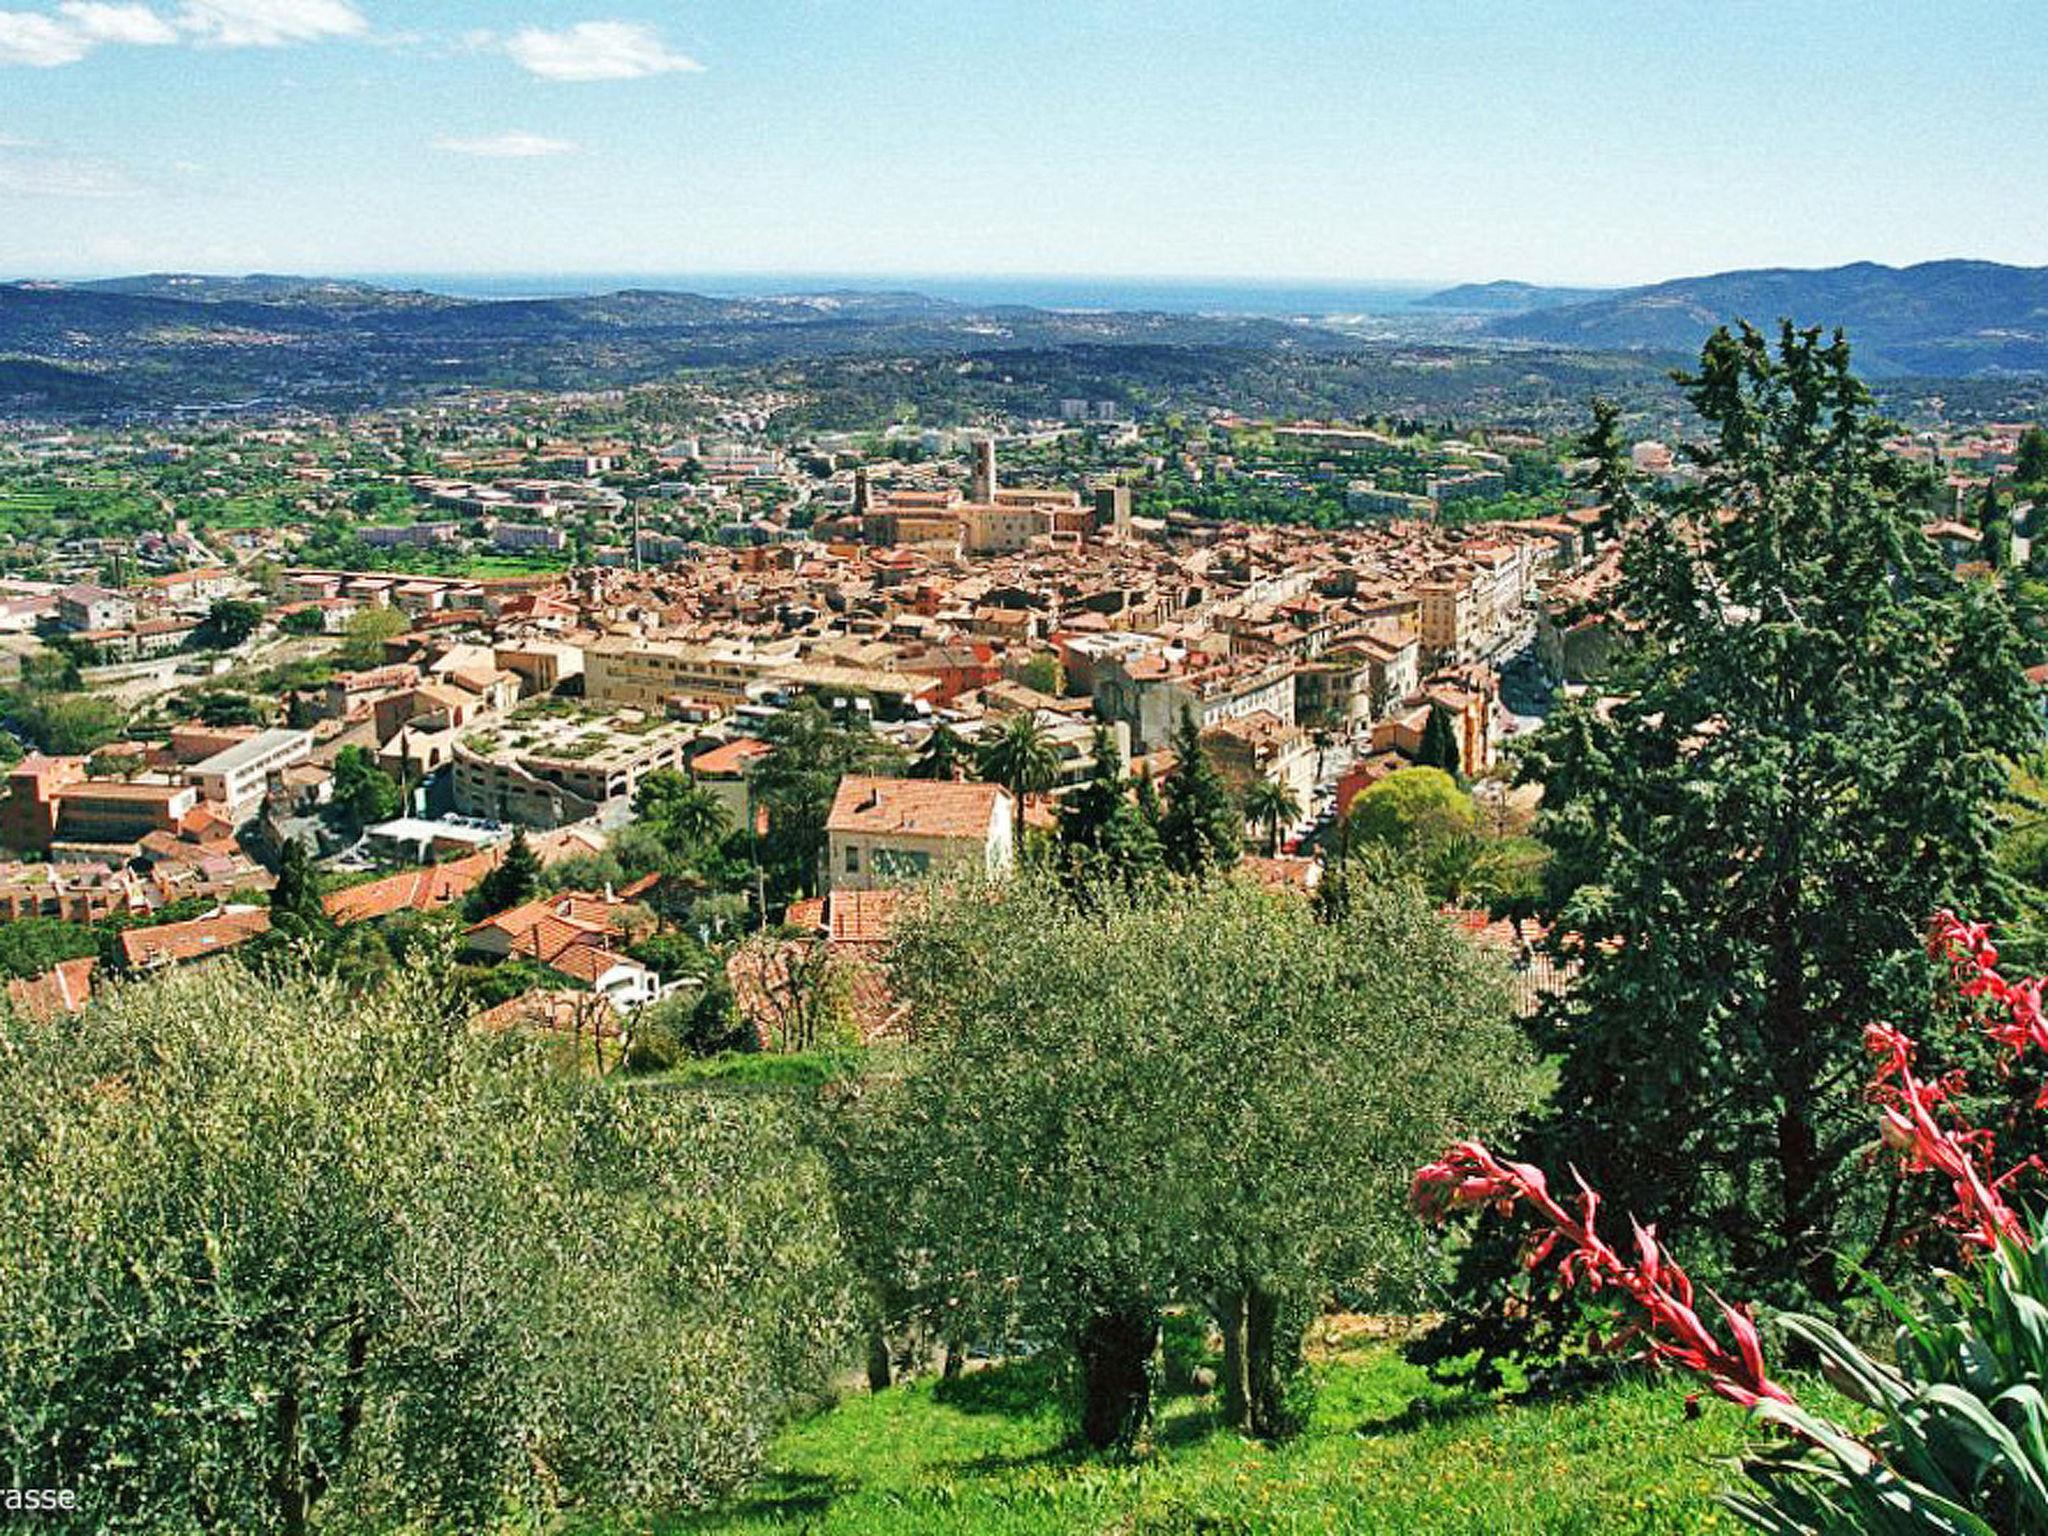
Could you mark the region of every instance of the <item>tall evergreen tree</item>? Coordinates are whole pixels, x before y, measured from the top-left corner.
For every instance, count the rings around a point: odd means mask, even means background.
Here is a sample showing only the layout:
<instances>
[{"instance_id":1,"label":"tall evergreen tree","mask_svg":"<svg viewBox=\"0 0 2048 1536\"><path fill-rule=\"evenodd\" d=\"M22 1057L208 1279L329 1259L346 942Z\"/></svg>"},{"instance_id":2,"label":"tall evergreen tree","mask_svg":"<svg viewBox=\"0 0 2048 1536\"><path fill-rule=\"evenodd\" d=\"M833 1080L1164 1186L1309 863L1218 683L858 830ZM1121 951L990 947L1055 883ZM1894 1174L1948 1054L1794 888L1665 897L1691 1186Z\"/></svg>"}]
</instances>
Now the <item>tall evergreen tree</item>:
<instances>
[{"instance_id":1,"label":"tall evergreen tree","mask_svg":"<svg viewBox=\"0 0 2048 1536\"><path fill-rule=\"evenodd\" d=\"M948 724L941 722L928 738L909 770L909 777L929 781L952 781L961 778L970 765L967 744Z\"/></svg>"},{"instance_id":2,"label":"tall evergreen tree","mask_svg":"<svg viewBox=\"0 0 2048 1536\"><path fill-rule=\"evenodd\" d=\"M514 908L531 899L539 890L542 867L527 838L523 827L515 832L502 860L482 878L473 892L471 908L479 919Z\"/></svg>"},{"instance_id":3,"label":"tall evergreen tree","mask_svg":"<svg viewBox=\"0 0 2048 1536\"><path fill-rule=\"evenodd\" d=\"M270 898L270 913L273 931L288 939L319 938L332 934L333 924L322 904L320 882L304 842L291 838L284 843Z\"/></svg>"},{"instance_id":4,"label":"tall evergreen tree","mask_svg":"<svg viewBox=\"0 0 2048 1536\"><path fill-rule=\"evenodd\" d=\"M1617 402L1598 396L1590 402L1593 420L1586 434L1575 444L1576 453L1587 462L1575 484L1595 496L1603 513L1598 532L1609 536L1631 524L1638 510L1630 448L1621 429L1621 410Z\"/></svg>"},{"instance_id":5,"label":"tall evergreen tree","mask_svg":"<svg viewBox=\"0 0 2048 1536\"><path fill-rule=\"evenodd\" d=\"M1107 725L1096 725L1092 742L1093 767L1089 780L1066 797L1059 811L1059 836L1062 867L1067 879L1078 885L1109 878L1131 888L1150 882L1162 865L1156 796L1148 813L1144 796L1151 787L1149 777L1141 779L1135 797L1130 779L1125 775L1117 742Z\"/></svg>"},{"instance_id":6,"label":"tall evergreen tree","mask_svg":"<svg viewBox=\"0 0 2048 1536\"><path fill-rule=\"evenodd\" d=\"M1242 814L1202 741L1199 726L1192 711L1185 711L1173 737L1176 764L1159 830L1165 863L1172 872L1186 876L1200 876L1235 866L1242 855Z\"/></svg>"},{"instance_id":7,"label":"tall evergreen tree","mask_svg":"<svg viewBox=\"0 0 2048 1536\"><path fill-rule=\"evenodd\" d=\"M1992 836L2008 763L2040 734L2008 611L1996 586L1955 580L1928 539L1842 340L1786 326L1775 348L1752 329L1716 332L1683 387L1706 429L1696 486L1659 492L1624 549L1626 613L1644 641L1601 708L1569 703L1535 736L1521 775L1544 789L1537 831L1555 851L1548 878L1554 950L1582 973L1540 1016L1539 1044L1561 1057L1553 1107L1530 1141L1534 1162L1579 1168L1619 1214L1684 1216L1698 1273L1746 1295L1831 1305L1897 1217L1858 1170L1870 1141L1857 1061L1866 1024L1917 1022L1928 1004L1924 927L1935 910L1999 911ZM1467 1264L1475 1286L1510 1270L1513 1255L1482 1244ZM1468 1349L1483 1338L1461 1329L1443 1347Z\"/></svg>"},{"instance_id":8,"label":"tall evergreen tree","mask_svg":"<svg viewBox=\"0 0 2048 1536\"><path fill-rule=\"evenodd\" d=\"M2019 484L2031 487L2048 486L2048 433L2038 426L2027 428L2019 440L2014 478Z\"/></svg>"},{"instance_id":9,"label":"tall evergreen tree","mask_svg":"<svg viewBox=\"0 0 2048 1536\"><path fill-rule=\"evenodd\" d=\"M1455 777L1461 776L1463 765L1455 727L1449 711L1439 704L1432 703L1417 755L1417 766L1439 769Z\"/></svg>"},{"instance_id":10,"label":"tall evergreen tree","mask_svg":"<svg viewBox=\"0 0 2048 1536\"><path fill-rule=\"evenodd\" d=\"M1979 525L1983 558L1994 571L2003 571L2013 563L2013 523L2010 515L1999 499L1995 477L1985 485L1979 509Z\"/></svg>"}]
</instances>

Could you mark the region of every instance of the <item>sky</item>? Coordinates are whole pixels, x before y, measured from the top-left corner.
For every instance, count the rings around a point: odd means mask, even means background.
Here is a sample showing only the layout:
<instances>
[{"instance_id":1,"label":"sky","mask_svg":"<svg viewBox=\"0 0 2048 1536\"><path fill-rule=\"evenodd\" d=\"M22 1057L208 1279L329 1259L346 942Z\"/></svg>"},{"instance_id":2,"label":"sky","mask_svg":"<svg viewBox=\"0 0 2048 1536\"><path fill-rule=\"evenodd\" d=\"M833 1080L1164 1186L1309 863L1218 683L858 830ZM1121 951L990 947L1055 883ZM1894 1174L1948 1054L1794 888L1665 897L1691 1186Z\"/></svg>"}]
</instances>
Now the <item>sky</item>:
<instances>
[{"instance_id":1,"label":"sky","mask_svg":"<svg viewBox=\"0 0 2048 1536\"><path fill-rule=\"evenodd\" d=\"M655 0L0 0L0 276L74 276L138 271L1053 274L1352 282L1493 280L1620 284L1737 267L1980 257L2034 266L2047 262L2048 4L2035 0Z\"/></svg>"}]
</instances>

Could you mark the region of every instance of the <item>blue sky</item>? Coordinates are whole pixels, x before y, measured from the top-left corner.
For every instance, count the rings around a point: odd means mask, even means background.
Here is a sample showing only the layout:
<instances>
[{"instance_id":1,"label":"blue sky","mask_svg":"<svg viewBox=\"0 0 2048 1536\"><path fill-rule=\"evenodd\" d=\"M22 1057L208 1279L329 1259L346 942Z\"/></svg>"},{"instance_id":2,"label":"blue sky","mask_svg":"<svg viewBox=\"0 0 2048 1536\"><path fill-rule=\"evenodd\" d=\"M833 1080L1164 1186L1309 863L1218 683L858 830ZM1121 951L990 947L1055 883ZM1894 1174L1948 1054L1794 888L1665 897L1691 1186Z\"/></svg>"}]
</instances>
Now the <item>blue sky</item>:
<instances>
[{"instance_id":1,"label":"blue sky","mask_svg":"<svg viewBox=\"0 0 2048 1536\"><path fill-rule=\"evenodd\" d=\"M1171 0L0 0L0 274L153 270L1019 273L1336 279L1638 281L1734 266L1973 256L2048 264L2042 145L2048 145L2048 7L2037 0L1712 0Z\"/></svg>"}]
</instances>

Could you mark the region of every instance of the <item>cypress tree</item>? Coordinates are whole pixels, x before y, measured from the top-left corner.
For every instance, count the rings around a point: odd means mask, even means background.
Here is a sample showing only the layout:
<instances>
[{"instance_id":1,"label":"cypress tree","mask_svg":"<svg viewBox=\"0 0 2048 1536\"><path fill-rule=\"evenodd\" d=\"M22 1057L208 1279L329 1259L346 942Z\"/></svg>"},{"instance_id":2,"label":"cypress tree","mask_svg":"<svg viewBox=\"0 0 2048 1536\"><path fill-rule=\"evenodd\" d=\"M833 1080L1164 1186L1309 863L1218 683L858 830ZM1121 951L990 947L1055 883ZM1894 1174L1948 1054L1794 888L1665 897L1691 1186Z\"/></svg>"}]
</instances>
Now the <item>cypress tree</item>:
<instances>
[{"instance_id":1,"label":"cypress tree","mask_svg":"<svg viewBox=\"0 0 2048 1536\"><path fill-rule=\"evenodd\" d=\"M1200 876L1234 867L1242 854L1242 814L1201 740L1199 727L1191 710L1185 711L1173 738L1177 764L1159 831L1166 866L1177 875Z\"/></svg>"},{"instance_id":2,"label":"cypress tree","mask_svg":"<svg viewBox=\"0 0 2048 1536\"><path fill-rule=\"evenodd\" d=\"M1461 776L1463 765L1456 730L1449 711L1439 704L1432 703L1417 755L1417 766L1438 768L1456 777Z\"/></svg>"},{"instance_id":3,"label":"cypress tree","mask_svg":"<svg viewBox=\"0 0 2048 1536\"><path fill-rule=\"evenodd\" d=\"M2013 537L2013 524L2010 516L2000 502L1995 479L1986 483L1980 504L1979 523L1983 556L1987 564L1995 571L2003 571L2012 565Z\"/></svg>"}]
</instances>

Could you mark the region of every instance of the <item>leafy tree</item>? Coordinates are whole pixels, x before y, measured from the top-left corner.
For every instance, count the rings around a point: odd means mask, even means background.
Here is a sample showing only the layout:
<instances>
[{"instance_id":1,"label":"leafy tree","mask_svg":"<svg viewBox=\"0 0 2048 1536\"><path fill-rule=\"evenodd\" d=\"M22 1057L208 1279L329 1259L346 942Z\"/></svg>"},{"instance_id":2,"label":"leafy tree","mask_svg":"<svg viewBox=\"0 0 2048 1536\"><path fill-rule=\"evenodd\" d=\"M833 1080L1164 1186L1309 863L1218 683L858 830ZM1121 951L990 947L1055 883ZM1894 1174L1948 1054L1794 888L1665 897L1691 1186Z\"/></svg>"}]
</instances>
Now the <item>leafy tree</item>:
<instances>
[{"instance_id":1,"label":"leafy tree","mask_svg":"<svg viewBox=\"0 0 2048 1536\"><path fill-rule=\"evenodd\" d=\"M198 695L189 706L194 717L207 726L219 728L264 725L270 717L267 708L245 693L228 690L208 690Z\"/></svg>"},{"instance_id":2,"label":"leafy tree","mask_svg":"<svg viewBox=\"0 0 2048 1536\"><path fill-rule=\"evenodd\" d=\"M265 611L262 604L248 600L224 598L213 601L206 619L194 634L194 641L203 647L215 649L231 649L242 644L253 636L262 623Z\"/></svg>"},{"instance_id":3,"label":"leafy tree","mask_svg":"<svg viewBox=\"0 0 2048 1536\"><path fill-rule=\"evenodd\" d=\"M2013 559L2013 525L2011 516L1999 500L1996 483L1995 478L1985 485L1979 509L1979 524L1983 557L1993 571L2003 571L2011 566Z\"/></svg>"},{"instance_id":4,"label":"leafy tree","mask_svg":"<svg viewBox=\"0 0 2048 1536\"><path fill-rule=\"evenodd\" d=\"M910 768L908 777L930 781L950 781L960 779L972 764L967 743L947 724L941 721L934 729Z\"/></svg>"},{"instance_id":5,"label":"leafy tree","mask_svg":"<svg viewBox=\"0 0 2048 1536\"><path fill-rule=\"evenodd\" d=\"M296 609L284 615L279 622L280 629L285 633L296 636L320 635L325 629L325 617L319 608L309 606Z\"/></svg>"},{"instance_id":6,"label":"leafy tree","mask_svg":"<svg viewBox=\"0 0 2048 1536\"><path fill-rule=\"evenodd\" d=\"M1260 777L1247 790L1242 803L1244 819L1264 827L1266 834L1267 857L1277 856L1280 850L1282 831L1300 817L1303 808L1299 798L1289 785L1270 778Z\"/></svg>"},{"instance_id":7,"label":"leafy tree","mask_svg":"<svg viewBox=\"0 0 2048 1536\"><path fill-rule=\"evenodd\" d=\"M0 923L0 974L21 978L44 976L60 962L99 954L98 932L89 925L44 917L26 917Z\"/></svg>"},{"instance_id":8,"label":"leafy tree","mask_svg":"<svg viewBox=\"0 0 2048 1536\"><path fill-rule=\"evenodd\" d=\"M1477 809L1470 795L1461 789L1449 772L1435 766L1399 769L1355 795L1347 812L1347 834L1351 848L1379 845L1410 856L1427 856L1455 838L1471 835L1477 824Z\"/></svg>"},{"instance_id":9,"label":"leafy tree","mask_svg":"<svg viewBox=\"0 0 2048 1536\"><path fill-rule=\"evenodd\" d=\"M906 924L891 959L892 981L913 1010L917 1043L904 1073L868 1085L856 1110L869 1164L855 1177L894 1194L891 1215L903 1297L959 1296L983 1327L1059 1339L1080 1364L1083 1436L1094 1446L1131 1445L1145 1436L1162 1309L1180 1302L1214 1309L1230 1349L1225 1394L1233 1423L1262 1434L1283 1435L1298 1424L1300 1343L1307 1320L1337 1285L1384 1305L1404 1305L1427 1266L1404 1210L1408 1165L1445 1128L1500 1123L1524 1103L1531 1084L1500 977L1405 884L1364 889L1341 924L1319 925L1299 899L1239 879L1177 886L1165 897L1074 902L1055 881L1030 875L1005 887L951 890Z\"/></svg>"},{"instance_id":10,"label":"leafy tree","mask_svg":"<svg viewBox=\"0 0 2048 1536\"><path fill-rule=\"evenodd\" d=\"M1432 703L1417 753L1417 765L1426 768L1439 769L1454 777L1461 775L1463 762L1456 729L1450 712L1440 704Z\"/></svg>"},{"instance_id":11,"label":"leafy tree","mask_svg":"<svg viewBox=\"0 0 2048 1536\"><path fill-rule=\"evenodd\" d=\"M78 1489L75 1532L230 1531L296 1536L316 1528L485 1530L509 1520L523 1527L708 1502L747 1478L775 1421L824 1384L848 1308L820 1172L776 1104L617 1092L557 1067L548 1048L461 1028L460 1000L421 969L367 991L289 971L261 978L237 966L208 966L123 990L62 1031L0 1022L0 1337L0 1463L25 1484Z\"/></svg>"},{"instance_id":12,"label":"leafy tree","mask_svg":"<svg viewBox=\"0 0 2048 1536\"><path fill-rule=\"evenodd\" d=\"M1242 853L1242 815L1201 739L1200 730L1192 711L1185 711L1172 739L1177 765L1168 789L1167 806L1158 824L1165 863L1171 872L1185 876L1200 876L1234 867Z\"/></svg>"},{"instance_id":13,"label":"leafy tree","mask_svg":"<svg viewBox=\"0 0 2048 1536\"><path fill-rule=\"evenodd\" d=\"M475 921L510 910L532 899L541 889L543 872L541 863L527 839L524 828L518 828L502 858L478 883L466 901Z\"/></svg>"},{"instance_id":14,"label":"leafy tree","mask_svg":"<svg viewBox=\"0 0 2048 1536\"><path fill-rule=\"evenodd\" d=\"M378 666L384 659L384 642L405 633L411 625L404 612L388 606L368 604L349 621L339 657L343 665L360 670Z\"/></svg>"},{"instance_id":15,"label":"leafy tree","mask_svg":"<svg viewBox=\"0 0 2048 1536\"><path fill-rule=\"evenodd\" d=\"M350 745L338 751L333 766L333 803L351 825L359 828L389 821L400 815L403 799L401 787L381 768L367 749Z\"/></svg>"},{"instance_id":16,"label":"leafy tree","mask_svg":"<svg viewBox=\"0 0 2048 1536\"><path fill-rule=\"evenodd\" d=\"M980 778L1006 787L1012 797L1014 842L1020 854L1023 850L1026 804L1030 795L1051 791L1059 782L1059 756L1050 735L1033 711L1026 710L1007 715L998 729L979 746L978 763Z\"/></svg>"},{"instance_id":17,"label":"leafy tree","mask_svg":"<svg viewBox=\"0 0 2048 1536\"><path fill-rule=\"evenodd\" d=\"M673 770L660 770L643 780L634 797L634 812L670 853L686 856L721 841L733 824L725 803L712 788Z\"/></svg>"},{"instance_id":18,"label":"leafy tree","mask_svg":"<svg viewBox=\"0 0 2048 1536\"><path fill-rule=\"evenodd\" d=\"M781 898L814 892L826 843L825 824L841 778L849 774L891 774L903 771L902 754L863 724L838 721L813 699L803 698L777 714L764 728L761 739L775 749L754 766L752 781L757 802L768 812L768 830L759 852L774 890Z\"/></svg>"},{"instance_id":19,"label":"leafy tree","mask_svg":"<svg viewBox=\"0 0 2048 1536\"><path fill-rule=\"evenodd\" d=\"M1064 667L1057 655L1050 652L1041 652L1030 657L1019 670L1018 679L1027 687L1037 692L1055 697L1062 696L1066 690L1067 681Z\"/></svg>"},{"instance_id":20,"label":"leafy tree","mask_svg":"<svg viewBox=\"0 0 2048 1536\"><path fill-rule=\"evenodd\" d=\"M2031 426L2019 438L2014 479L2020 484L2031 487L2048 486L2048 434L2039 426Z\"/></svg>"},{"instance_id":21,"label":"leafy tree","mask_svg":"<svg viewBox=\"0 0 2048 1536\"><path fill-rule=\"evenodd\" d=\"M9 716L25 738L40 750L58 756L81 756L119 738L125 728L125 715L116 701L106 695L59 693L18 696Z\"/></svg>"},{"instance_id":22,"label":"leafy tree","mask_svg":"<svg viewBox=\"0 0 2048 1536\"><path fill-rule=\"evenodd\" d=\"M2040 726L1997 588L1955 581L1928 540L1842 341L1786 327L1775 348L1752 329L1716 332L1683 387L1706 428L1698 485L1661 492L1625 552L1627 614L1645 643L1617 680L1611 708L1569 703L1535 737L1520 771L1544 790L1537 831L1556 853L1548 875L1555 952L1583 968L1572 989L1545 1006L1539 1043L1561 1055L1555 1103L1531 1139L1542 1161L1571 1162L1623 1212L1685 1211L1704 1239L1700 1268L1749 1294L1836 1304L1887 1228L1886 1197L1854 1182L1870 1137L1853 1063L1865 1025L1911 1020L1927 1005L1922 930L1930 911L1997 902L1992 813L2012 759L2036 742ZM1503 1272L1510 1256L1482 1243L1467 1277Z\"/></svg>"}]
</instances>

